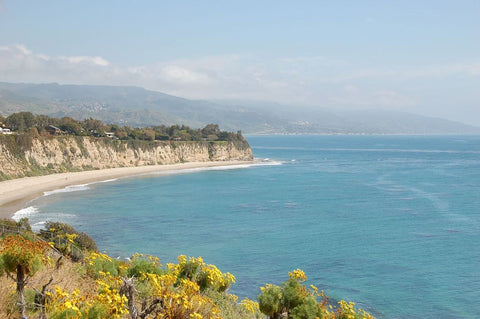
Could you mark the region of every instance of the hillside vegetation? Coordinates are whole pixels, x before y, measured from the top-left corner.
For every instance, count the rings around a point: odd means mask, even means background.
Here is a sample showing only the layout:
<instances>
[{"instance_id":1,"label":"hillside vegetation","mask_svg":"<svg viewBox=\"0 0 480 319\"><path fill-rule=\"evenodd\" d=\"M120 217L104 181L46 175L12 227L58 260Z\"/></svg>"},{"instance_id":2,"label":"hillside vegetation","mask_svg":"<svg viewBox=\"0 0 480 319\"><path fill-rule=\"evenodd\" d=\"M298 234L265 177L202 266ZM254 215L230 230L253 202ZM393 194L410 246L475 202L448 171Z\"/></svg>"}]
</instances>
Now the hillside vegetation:
<instances>
[{"instance_id":1,"label":"hillside vegetation","mask_svg":"<svg viewBox=\"0 0 480 319\"><path fill-rule=\"evenodd\" d=\"M80 121L78 121L70 117L57 118L44 115L35 115L30 112L17 112L6 117L0 116L0 127L4 126L14 132L35 137L41 135L65 135L82 136L109 137L124 140L141 140L152 141L156 140L207 141L243 141L244 139L240 131L235 133L220 130L218 124L209 124L201 129L193 129L184 125L173 125L168 127L164 125L151 126L140 128L132 128L129 126L121 126L114 124L104 124L101 120L90 118Z\"/></svg>"},{"instance_id":2,"label":"hillside vegetation","mask_svg":"<svg viewBox=\"0 0 480 319\"><path fill-rule=\"evenodd\" d=\"M173 319L196 318L290 318L294 319L335 318L373 318L369 313L355 307L355 303L343 301L331 303L325 293L312 285L306 286L307 277L299 268L289 273L286 281L279 285L268 284L260 288L257 301L246 299L239 301L238 297L228 292L235 281L234 275L220 271L216 266L207 263L200 257L179 256L177 262L163 265L156 256L137 254L126 260L121 261L99 252L89 236L76 231L69 225L49 222L40 233L33 233L26 219L17 223L4 219L0 224L0 318L87 318L91 319L110 318L158 318Z\"/></svg>"}]
</instances>

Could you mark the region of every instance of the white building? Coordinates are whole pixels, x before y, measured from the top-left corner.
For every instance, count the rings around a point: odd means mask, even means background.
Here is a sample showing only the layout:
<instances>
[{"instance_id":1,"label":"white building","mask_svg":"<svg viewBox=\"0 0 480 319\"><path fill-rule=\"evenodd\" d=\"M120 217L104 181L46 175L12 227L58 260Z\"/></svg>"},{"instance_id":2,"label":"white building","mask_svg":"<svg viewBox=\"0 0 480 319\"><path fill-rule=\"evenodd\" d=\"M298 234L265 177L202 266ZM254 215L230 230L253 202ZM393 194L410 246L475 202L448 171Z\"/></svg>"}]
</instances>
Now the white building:
<instances>
[{"instance_id":1,"label":"white building","mask_svg":"<svg viewBox=\"0 0 480 319\"><path fill-rule=\"evenodd\" d=\"M11 130L7 128L1 128L0 126L0 134L8 135L12 134Z\"/></svg>"}]
</instances>

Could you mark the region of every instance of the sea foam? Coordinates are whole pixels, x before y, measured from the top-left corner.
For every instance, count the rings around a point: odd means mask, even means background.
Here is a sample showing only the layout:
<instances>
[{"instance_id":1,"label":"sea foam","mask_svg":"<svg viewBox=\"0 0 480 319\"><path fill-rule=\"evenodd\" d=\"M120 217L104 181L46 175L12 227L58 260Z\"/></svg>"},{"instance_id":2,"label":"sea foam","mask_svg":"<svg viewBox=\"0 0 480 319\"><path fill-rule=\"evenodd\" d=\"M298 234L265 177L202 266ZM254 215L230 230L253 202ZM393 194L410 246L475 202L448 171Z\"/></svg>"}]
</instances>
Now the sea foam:
<instances>
[{"instance_id":1,"label":"sea foam","mask_svg":"<svg viewBox=\"0 0 480 319\"><path fill-rule=\"evenodd\" d=\"M80 191L88 190L89 189L88 185L90 184L83 184L79 185L73 185L65 187L66 188L51 190L53 191L46 191L42 194L45 196L49 196L54 194L63 193L73 192Z\"/></svg>"},{"instance_id":2,"label":"sea foam","mask_svg":"<svg viewBox=\"0 0 480 319\"><path fill-rule=\"evenodd\" d=\"M281 165L284 163L280 161L275 161L268 159L257 159L253 163L244 164L226 165L206 167L202 167L183 169L174 169L166 171L154 172L153 175L163 175L184 174L193 173L205 171L221 171L228 170L243 169L258 166L272 166ZM150 175L153 173L146 173L140 175Z\"/></svg>"},{"instance_id":3,"label":"sea foam","mask_svg":"<svg viewBox=\"0 0 480 319\"><path fill-rule=\"evenodd\" d=\"M44 226L47 221L60 221L70 223L75 220L77 216L73 214L65 213L52 212L48 213L43 212L42 210L35 206L31 206L21 209L14 213L12 219L18 222L21 218L28 218L33 231L39 231Z\"/></svg>"},{"instance_id":4,"label":"sea foam","mask_svg":"<svg viewBox=\"0 0 480 319\"><path fill-rule=\"evenodd\" d=\"M118 180L118 179L114 178L116 179L111 179L93 182L85 184L81 184L68 186L64 188L52 190L53 191L46 191L42 194L45 196L54 195L52 194L64 193L80 191L84 191L90 189L90 185L101 183L105 183L112 182Z\"/></svg>"},{"instance_id":5,"label":"sea foam","mask_svg":"<svg viewBox=\"0 0 480 319\"><path fill-rule=\"evenodd\" d=\"M40 210L36 207L34 206L31 206L24 208L16 212L15 213L11 218L18 222L20 219L25 218L29 218L33 215L37 214L39 211Z\"/></svg>"}]
</instances>

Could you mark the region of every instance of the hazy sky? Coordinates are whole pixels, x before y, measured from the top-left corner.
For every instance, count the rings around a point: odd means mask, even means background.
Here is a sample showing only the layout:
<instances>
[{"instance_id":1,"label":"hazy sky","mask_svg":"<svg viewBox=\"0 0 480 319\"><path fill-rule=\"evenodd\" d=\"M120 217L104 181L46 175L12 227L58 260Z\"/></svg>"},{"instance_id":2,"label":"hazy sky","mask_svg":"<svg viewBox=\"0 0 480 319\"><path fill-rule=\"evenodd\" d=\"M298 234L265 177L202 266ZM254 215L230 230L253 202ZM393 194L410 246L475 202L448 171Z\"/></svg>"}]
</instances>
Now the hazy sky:
<instances>
[{"instance_id":1,"label":"hazy sky","mask_svg":"<svg viewBox=\"0 0 480 319\"><path fill-rule=\"evenodd\" d=\"M430 1L425 0L331 1L249 1L132 1L0 0L0 81L75 84L135 85L188 98L217 99L267 100L288 104L332 108L380 108L406 111L461 121L480 126L480 0Z\"/></svg>"}]
</instances>

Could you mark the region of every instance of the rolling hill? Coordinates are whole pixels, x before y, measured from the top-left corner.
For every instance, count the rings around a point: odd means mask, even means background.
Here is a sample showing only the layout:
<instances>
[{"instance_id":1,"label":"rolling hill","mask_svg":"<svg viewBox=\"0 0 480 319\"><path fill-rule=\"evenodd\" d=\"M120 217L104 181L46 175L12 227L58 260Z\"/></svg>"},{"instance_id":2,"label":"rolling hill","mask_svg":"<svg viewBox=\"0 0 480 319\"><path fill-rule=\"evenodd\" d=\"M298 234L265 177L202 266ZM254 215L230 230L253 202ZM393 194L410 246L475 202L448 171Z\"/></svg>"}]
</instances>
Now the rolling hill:
<instances>
[{"instance_id":1,"label":"rolling hill","mask_svg":"<svg viewBox=\"0 0 480 319\"><path fill-rule=\"evenodd\" d=\"M232 131L240 130L248 134L480 134L480 128L442 119L426 117L413 114L380 110L344 111L336 111L320 108L295 107L266 102L236 101L215 101L191 100L137 87L121 86L65 85L53 83L45 84L6 83L0 82L0 114L4 116L21 111L29 111L36 114L44 114L56 117L68 116L80 120L90 117L100 119L106 123L112 123L136 127L165 124L184 124L193 127L202 127L210 123L218 123L222 129Z\"/></svg>"}]
</instances>

